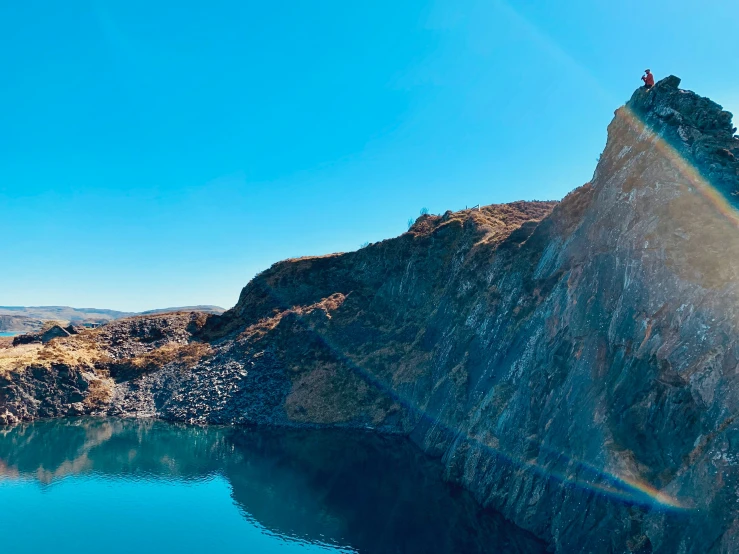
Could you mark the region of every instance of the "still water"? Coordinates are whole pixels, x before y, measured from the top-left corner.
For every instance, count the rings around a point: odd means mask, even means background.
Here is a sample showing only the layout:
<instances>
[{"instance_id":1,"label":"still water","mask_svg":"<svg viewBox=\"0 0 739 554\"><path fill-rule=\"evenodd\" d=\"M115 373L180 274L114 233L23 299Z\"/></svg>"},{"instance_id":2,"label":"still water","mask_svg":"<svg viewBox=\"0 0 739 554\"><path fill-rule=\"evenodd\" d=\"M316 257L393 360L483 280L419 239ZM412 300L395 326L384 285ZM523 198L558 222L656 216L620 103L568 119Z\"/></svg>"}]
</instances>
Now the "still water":
<instances>
[{"instance_id":1,"label":"still water","mask_svg":"<svg viewBox=\"0 0 739 554\"><path fill-rule=\"evenodd\" d=\"M11 332L0 332L0 337L13 337L17 335L19 333Z\"/></svg>"},{"instance_id":2,"label":"still water","mask_svg":"<svg viewBox=\"0 0 739 554\"><path fill-rule=\"evenodd\" d=\"M346 552L389 553L543 553L543 545L490 511L481 510L466 492L442 481L440 463L429 459L405 440L347 431L295 431L215 427L199 428L152 421L97 419L46 421L0 430L0 530L4 551L16 554L49 552L54 554L198 552L280 553Z\"/></svg>"}]
</instances>

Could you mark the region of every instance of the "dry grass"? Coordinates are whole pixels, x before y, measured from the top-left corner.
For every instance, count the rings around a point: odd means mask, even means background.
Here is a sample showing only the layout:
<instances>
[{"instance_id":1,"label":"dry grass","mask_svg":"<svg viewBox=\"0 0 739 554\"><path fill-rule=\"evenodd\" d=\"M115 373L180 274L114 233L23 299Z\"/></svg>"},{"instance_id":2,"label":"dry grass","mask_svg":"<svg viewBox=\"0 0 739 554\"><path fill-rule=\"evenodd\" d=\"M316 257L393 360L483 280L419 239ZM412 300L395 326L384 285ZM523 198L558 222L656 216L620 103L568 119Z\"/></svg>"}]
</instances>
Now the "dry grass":
<instances>
[{"instance_id":1,"label":"dry grass","mask_svg":"<svg viewBox=\"0 0 739 554\"><path fill-rule=\"evenodd\" d=\"M39 352L43 347L39 344L28 344L19 346L12 348L7 348L0 350L0 373L22 369L31 365L38 360Z\"/></svg>"},{"instance_id":2,"label":"dry grass","mask_svg":"<svg viewBox=\"0 0 739 554\"><path fill-rule=\"evenodd\" d=\"M145 371L151 371L173 362L177 362L186 368L190 368L212 352L210 345L203 343L185 343L181 337L176 341L169 342L141 354L131 354L126 358L115 360L118 356L113 345L119 340L118 336L129 339L140 348L145 348L136 341L136 337L128 337L126 329L112 329L108 326L84 331L79 334L52 340L45 344L31 344L12 347L12 342L4 341L0 347L0 372L20 371L33 366L50 367L54 364L62 364L81 369L93 370L100 375L102 379L109 379L108 370L111 375L117 376L122 373L133 376ZM186 319L182 324L197 329L203 326L207 318L206 314L198 314L194 317L188 313ZM98 403L104 401L109 392L106 384L101 382L91 401ZM141 319L165 319L169 322L180 319L182 314L165 314L167 315L141 317ZM122 320L118 325L126 325L128 320Z\"/></svg>"},{"instance_id":3,"label":"dry grass","mask_svg":"<svg viewBox=\"0 0 739 554\"><path fill-rule=\"evenodd\" d=\"M261 338L276 328L283 318L289 315L307 316L317 310L323 311L328 319L331 319L331 313L339 308L347 298L343 293L336 293L314 304L306 306L295 306L291 309L280 312L271 317L262 319L257 323L246 328L240 335L240 339L255 338Z\"/></svg>"},{"instance_id":4,"label":"dry grass","mask_svg":"<svg viewBox=\"0 0 739 554\"><path fill-rule=\"evenodd\" d=\"M75 336L51 341L45 345L39 344L22 345L10 348L0 349L0 374L7 372L20 371L33 366L50 367L54 364L64 364L68 366L93 370L99 375L99 379L91 381L90 397L85 401L95 406L107 403L112 393L113 382L109 377L109 372L117 378L126 376L131 377L149 371L153 371L173 362L181 364L183 368L191 368L204 358L212 354L212 348L207 343L192 343L188 344L170 343L141 355L114 362L95 342L94 337Z\"/></svg>"},{"instance_id":5,"label":"dry grass","mask_svg":"<svg viewBox=\"0 0 739 554\"><path fill-rule=\"evenodd\" d=\"M166 344L156 349L141 355L123 360L116 364L122 368L139 372L152 371L174 362L181 364L185 368L191 368L204 358L212 354L212 347L206 343L195 342L183 345L174 343Z\"/></svg>"},{"instance_id":6,"label":"dry grass","mask_svg":"<svg viewBox=\"0 0 739 554\"><path fill-rule=\"evenodd\" d=\"M92 379L89 383L88 394L84 401L85 405L90 408L97 408L105 406L110 403L110 401L113 395L114 385L114 380L104 376L97 379Z\"/></svg>"},{"instance_id":7,"label":"dry grass","mask_svg":"<svg viewBox=\"0 0 739 554\"><path fill-rule=\"evenodd\" d=\"M71 366L92 368L107 361L108 357L90 338L83 335L79 335L71 337L56 339L43 345L36 343L0 349L0 372L15 371L21 370L31 366L51 367L52 364L65 364Z\"/></svg>"},{"instance_id":8,"label":"dry grass","mask_svg":"<svg viewBox=\"0 0 739 554\"><path fill-rule=\"evenodd\" d=\"M528 221L540 221L550 214L557 205L558 201L519 201L506 204L495 204L472 209L467 209L455 212L446 212L443 216L425 215L417 219L408 232L412 235L419 236L428 235L445 226L456 226L472 224L478 229L486 233L485 241L502 240L515 230Z\"/></svg>"}]
</instances>

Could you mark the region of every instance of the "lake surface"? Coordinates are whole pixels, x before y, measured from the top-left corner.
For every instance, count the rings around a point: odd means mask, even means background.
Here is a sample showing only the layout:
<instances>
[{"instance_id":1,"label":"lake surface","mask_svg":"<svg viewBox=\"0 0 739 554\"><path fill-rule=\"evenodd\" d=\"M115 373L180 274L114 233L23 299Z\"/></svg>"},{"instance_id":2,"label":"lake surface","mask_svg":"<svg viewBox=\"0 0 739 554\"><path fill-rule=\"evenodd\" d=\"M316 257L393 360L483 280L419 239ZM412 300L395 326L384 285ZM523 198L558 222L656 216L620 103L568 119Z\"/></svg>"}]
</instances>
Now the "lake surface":
<instances>
[{"instance_id":1,"label":"lake surface","mask_svg":"<svg viewBox=\"0 0 739 554\"><path fill-rule=\"evenodd\" d=\"M0 332L0 337L13 337L17 335L19 333L11 332Z\"/></svg>"},{"instance_id":2,"label":"lake surface","mask_svg":"<svg viewBox=\"0 0 739 554\"><path fill-rule=\"evenodd\" d=\"M215 427L201 428L150 421L103 419L76 419L33 423L0 430L0 532L4 551L16 554L47 552L56 554L198 552L281 553L346 552L379 553L544 553L543 545L493 512L480 509L467 492L441 481L441 466L403 439L342 431L301 431Z\"/></svg>"}]
</instances>

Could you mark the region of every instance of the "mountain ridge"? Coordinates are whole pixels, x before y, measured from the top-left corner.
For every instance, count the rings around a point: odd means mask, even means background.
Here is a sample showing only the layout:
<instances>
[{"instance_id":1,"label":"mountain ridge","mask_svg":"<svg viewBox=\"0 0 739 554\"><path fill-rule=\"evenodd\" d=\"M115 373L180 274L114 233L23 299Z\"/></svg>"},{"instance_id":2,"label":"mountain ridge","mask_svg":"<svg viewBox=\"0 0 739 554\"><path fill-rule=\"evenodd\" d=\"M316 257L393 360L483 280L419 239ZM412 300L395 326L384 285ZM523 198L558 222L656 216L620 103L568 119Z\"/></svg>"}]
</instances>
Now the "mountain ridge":
<instances>
[{"instance_id":1,"label":"mountain ridge","mask_svg":"<svg viewBox=\"0 0 739 554\"><path fill-rule=\"evenodd\" d=\"M141 312L126 312L108 309L90 308L75 308L67 306L0 306L0 332L32 332L40 330L46 321L59 321L65 324L75 323L80 324L88 323L95 324L102 324L121 318L143 315L181 311L199 311L217 314L223 313L225 309L212 305L198 305L158 309Z\"/></svg>"}]
</instances>

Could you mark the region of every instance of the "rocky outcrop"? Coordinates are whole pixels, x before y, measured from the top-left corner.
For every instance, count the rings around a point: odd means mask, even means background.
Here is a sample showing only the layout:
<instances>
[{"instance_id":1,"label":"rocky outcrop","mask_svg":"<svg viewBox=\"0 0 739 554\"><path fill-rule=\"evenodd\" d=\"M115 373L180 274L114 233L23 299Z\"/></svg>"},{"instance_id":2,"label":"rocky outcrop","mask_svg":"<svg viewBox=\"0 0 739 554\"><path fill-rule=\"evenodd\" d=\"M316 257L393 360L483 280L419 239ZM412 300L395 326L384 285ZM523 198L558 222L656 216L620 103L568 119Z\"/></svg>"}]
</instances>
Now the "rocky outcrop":
<instances>
[{"instance_id":1,"label":"rocky outcrop","mask_svg":"<svg viewBox=\"0 0 739 554\"><path fill-rule=\"evenodd\" d=\"M205 323L206 315L197 311L124 319L96 329L82 330L77 334L54 338L41 345L39 336L33 335L37 344L23 344L9 349L0 349L0 424L10 424L42 418L125 412L130 415L155 416L148 403L141 401L130 406L124 403L124 399L134 395L140 381L150 374L170 365L177 365L180 373L210 350L206 345L192 342L193 333Z\"/></svg>"},{"instance_id":2,"label":"rocky outcrop","mask_svg":"<svg viewBox=\"0 0 739 554\"><path fill-rule=\"evenodd\" d=\"M281 261L246 285L236 306L221 316L126 320L103 327L92 340L100 354L84 371L110 384L110 395L87 407L88 413L149 416L198 423L249 423L294 426L366 427L406 435L444 463L447 478L465 486L481 501L547 541L557 552L738 552L739 412L739 288L739 220L732 205L739 189L738 143L728 113L715 103L679 88L679 79L670 76L650 90L639 89L608 126L609 139L591 182L573 191L561 203L523 202L419 218L406 234L347 254ZM21 409L40 394L18 383L0 387L0 412L6 411L5 421L34 417ZM71 348L90 334L60 340Z\"/></svg>"},{"instance_id":3,"label":"rocky outcrop","mask_svg":"<svg viewBox=\"0 0 739 554\"><path fill-rule=\"evenodd\" d=\"M624 110L633 114L654 133L658 134L694 170L729 201L736 205L739 201L739 158L739 146L733 136L737 130L732 121L732 114L714 102L689 91L679 89L680 79L671 75L651 90L640 88L634 94Z\"/></svg>"}]
</instances>

